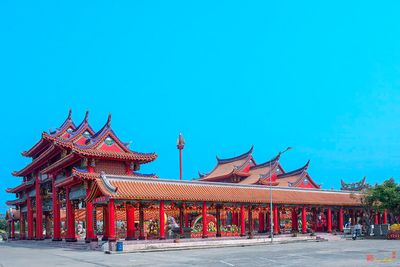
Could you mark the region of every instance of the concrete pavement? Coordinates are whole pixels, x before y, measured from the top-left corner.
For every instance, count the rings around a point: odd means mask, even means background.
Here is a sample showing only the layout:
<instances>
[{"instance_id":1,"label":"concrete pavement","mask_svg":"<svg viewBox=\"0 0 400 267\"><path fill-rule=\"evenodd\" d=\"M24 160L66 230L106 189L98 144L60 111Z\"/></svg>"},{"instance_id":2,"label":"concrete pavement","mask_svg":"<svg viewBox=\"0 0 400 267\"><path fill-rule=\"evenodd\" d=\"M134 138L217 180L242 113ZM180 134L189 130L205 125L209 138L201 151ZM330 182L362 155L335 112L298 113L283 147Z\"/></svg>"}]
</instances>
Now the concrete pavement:
<instances>
[{"instance_id":1,"label":"concrete pavement","mask_svg":"<svg viewBox=\"0 0 400 267\"><path fill-rule=\"evenodd\" d=\"M39 266L102 266L106 267L111 266L222 266L311 266L315 267L332 266L400 266L400 262L397 258L397 253L400 249L400 242L388 240L342 240L344 241L310 242L240 247L227 247L207 249L124 254L114 254L110 255L95 251L81 251L62 248L29 247L22 247L11 244L0 244L0 267ZM394 254L396 258L392 258Z\"/></svg>"}]
</instances>

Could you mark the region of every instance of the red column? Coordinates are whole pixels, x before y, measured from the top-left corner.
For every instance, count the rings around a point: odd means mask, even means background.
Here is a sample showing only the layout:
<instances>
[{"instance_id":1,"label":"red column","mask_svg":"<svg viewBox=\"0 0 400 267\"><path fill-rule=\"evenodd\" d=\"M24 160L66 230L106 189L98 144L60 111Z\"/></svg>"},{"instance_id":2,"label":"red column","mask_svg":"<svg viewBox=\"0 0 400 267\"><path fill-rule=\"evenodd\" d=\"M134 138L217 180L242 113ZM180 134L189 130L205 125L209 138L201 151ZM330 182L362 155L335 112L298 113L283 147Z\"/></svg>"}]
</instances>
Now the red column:
<instances>
[{"instance_id":1,"label":"red column","mask_svg":"<svg viewBox=\"0 0 400 267\"><path fill-rule=\"evenodd\" d=\"M108 203L108 240L110 241L114 241L116 240L115 227L115 210L114 199L110 199Z\"/></svg>"},{"instance_id":2,"label":"red column","mask_svg":"<svg viewBox=\"0 0 400 267\"><path fill-rule=\"evenodd\" d=\"M274 205L273 210L273 214L274 212L273 216L274 224L273 230L275 235L278 234L279 234L279 215L278 206L276 205Z\"/></svg>"},{"instance_id":3,"label":"red column","mask_svg":"<svg viewBox=\"0 0 400 267\"><path fill-rule=\"evenodd\" d=\"M27 218L28 238L26 239L31 240L33 239L33 212L31 204L31 199L28 195L27 198ZM28 194L28 191L27 193Z\"/></svg>"},{"instance_id":4,"label":"red column","mask_svg":"<svg viewBox=\"0 0 400 267\"><path fill-rule=\"evenodd\" d=\"M179 225L181 238L184 238L184 212L185 208L183 204L180 208L179 206Z\"/></svg>"},{"instance_id":5,"label":"red column","mask_svg":"<svg viewBox=\"0 0 400 267\"><path fill-rule=\"evenodd\" d=\"M91 201L86 201L86 242L95 241L97 241L97 237L95 236L94 229L93 220L94 222L93 211L93 202ZM86 193L86 197L88 197L90 193L90 187L88 187Z\"/></svg>"},{"instance_id":6,"label":"red column","mask_svg":"<svg viewBox=\"0 0 400 267\"><path fill-rule=\"evenodd\" d=\"M387 224L387 211L385 208L383 215L383 224Z\"/></svg>"},{"instance_id":7,"label":"red column","mask_svg":"<svg viewBox=\"0 0 400 267\"><path fill-rule=\"evenodd\" d=\"M331 209L332 208L328 207L327 212L327 232L330 233L332 232L332 216Z\"/></svg>"},{"instance_id":8,"label":"red column","mask_svg":"<svg viewBox=\"0 0 400 267\"><path fill-rule=\"evenodd\" d=\"M144 228L144 214L143 205L141 202L139 205L139 240L143 240L145 239Z\"/></svg>"},{"instance_id":9,"label":"red column","mask_svg":"<svg viewBox=\"0 0 400 267\"><path fill-rule=\"evenodd\" d=\"M66 203L67 223L67 232L66 241L69 242L76 242L77 240L75 234L75 219L74 208L69 196L70 194L70 188L66 188Z\"/></svg>"},{"instance_id":10,"label":"red column","mask_svg":"<svg viewBox=\"0 0 400 267\"><path fill-rule=\"evenodd\" d=\"M302 232L303 234L307 233L307 219L306 208L304 205L302 208Z\"/></svg>"},{"instance_id":11,"label":"red column","mask_svg":"<svg viewBox=\"0 0 400 267\"><path fill-rule=\"evenodd\" d=\"M249 227L248 225L249 236L251 237L253 232L253 226L252 211L252 206L250 203L248 210L248 223Z\"/></svg>"},{"instance_id":12,"label":"red column","mask_svg":"<svg viewBox=\"0 0 400 267\"><path fill-rule=\"evenodd\" d=\"M189 217L188 212L184 212L184 221L185 227L190 227L189 224Z\"/></svg>"},{"instance_id":13,"label":"red column","mask_svg":"<svg viewBox=\"0 0 400 267\"><path fill-rule=\"evenodd\" d=\"M268 231L269 233L270 231L270 212L266 212L266 228Z\"/></svg>"},{"instance_id":14,"label":"red column","mask_svg":"<svg viewBox=\"0 0 400 267\"><path fill-rule=\"evenodd\" d=\"M245 231L246 230L245 223L245 211L244 204L241 204L240 215L240 225L241 229L240 236L246 236Z\"/></svg>"},{"instance_id":15,"label":"red column","mask_svg":"<svg viewBox=\"0 0 400 267\"><path fill-rule=\"evenodd\" d=\"M261 233L263 233L265 228L264 217L264 213L261 209L261 211L259 211L259 217L258 215L259 223L259 228L258 232Z\"/></svg>"},{"instance_id":16,"label":"red column","mask_svg":"<svg viewBox=\"0 0 400 267\"><path fill-rule=\"evenodd\" d=\"M25 221L23 215L22 208L20 205L20 221L19 219L20 225L20 238L21 240L25 239Z\"/></svg>"},{"instance_id":17,"label":"red column","mask_svg":"<svg viewBox=\"0 0 400 267\"><path fill-rule=\"evenodd\" d=\"M58 191L56 187L55 186L55 178L53 178L52 183L52 190L53 210L53 241L60 241L62 240L61 235L61 230L60 213L60 209L58 195Z\"/></svg>"},{"instance_id":18,"label":"red column","mask_svg":"<svg viewBox=\"0 0 400 267\"><path fill-rule=\"evenodd\" d=\"M11 230L10 237L11 239L15 239L15 222L12 218L10 225L11 223Z\"/></svg>"},{"instance_id":19,"label":"red column","mask_svg":"<svg viewBox=\"0 0 400 267\"><path fill-rule=\"evenodd\" d=\"M232 225L234 225L238 226L238 223L236 213L235 211L232 211Z\"/></svg>"},{"instance_id":20,"label":"red column","mask_svg":"<svg viewBox=\"0 0 400 267\"><path fill-rule=\"evenodd\" d=\"M339 231L343 231L344 226L343 215L343 208L341 207L339 211L339 220L338 225L339 223Z\"/></svg>"},{"instance_id":21,"label":"red column","mask_svg":"<svg viewBox=\"0 0 400 267\"><path fill-rule=\"evenodd\" d=\"M50 239L51 237L51 231L50 218L48 214L46 214L45 217L45 233L46 231L45 239Z\"/></svg>"},{"instance_id":22,"label":"red column","mask_svg":"<svg viewBox=\"0 0 400 267\"><path fill-rule=\"evenodd\" d=\"M36 240L44 240L43 235L43 212L42 201L40 184L39 173L37 173L36 176L35 186L36 192Z\"/></svg>"},{"instance_id":23,"label":"red column","mask_svg":"<svg viewBox=\"0 0 400 267\"><path fill-rule=\"evenodd\" d=\"M202 207L202 238L206 238L208 237L207 224L207 203L205 202L203 202Z\"/></svg>"},{"instance_id":24,"label":"red column","mask_svg":"<svg viewBox=\"0 0 400 267\"><path fill-rule=\"evenodd\" d=\"M216 216L217 224L216 228L217 232L216 233L216 237L221 237L221 209L222 208L218 207L216 209Z\"/></svg>"},{"instance_id":25,"label":"red column","mask_svg":"<svg viewBox=\"0 0 400 267\"><path fill-rule=\"evenodd\" d=\"M164 202L165 201L161 200L159 206L159 223L160 221L159 230L159 238L160 240L164 240L165 238L165 221L164 212L165 214L164 206Z\"/></svg>"},{"instance_id":26,"label":"red column","mask_svg":"<svg viewBox=\"0 0 400 267\"><path fill-rule=\"evenodd\" d=\"M375 216L374 224L377 225L379 224L379 212L378 214L376 211Z\"/></svg>"},{"instance_id":27,"label":"red column","mask_svg":"<svg viewBox=\"0 0 400 267\"><path fill-rule=\"evenodd\" d=\"M108 208L109 207L105 206L103 208L103 234L102 241L107 241L108 239L109 234L109 230L108 223L109 225L108 214Z\"/></svg>"},{"instance_id":28,"label":"red column","mask_svg":"<svg viewBox=\"0 0 400 267\"><path fill-rule=\"evenodd\" d=\"M133 240L135 239L135 235L134 218L134 211L135 213L134 207L132 204L128 203L126 205L126 215L127 231L127 235L126 240Z\"/></svg>"},{"instance_id":29,"label":"red column","mask_svg":"<svg viewBox=\"0 0 400 267\"><path fill-rule=\"evenodd\" d=\"M296 208L292 208L292 232L298 232L298 223L297 225L298 220L297 216L297 212Z\"/></svg>"}]
</instances>

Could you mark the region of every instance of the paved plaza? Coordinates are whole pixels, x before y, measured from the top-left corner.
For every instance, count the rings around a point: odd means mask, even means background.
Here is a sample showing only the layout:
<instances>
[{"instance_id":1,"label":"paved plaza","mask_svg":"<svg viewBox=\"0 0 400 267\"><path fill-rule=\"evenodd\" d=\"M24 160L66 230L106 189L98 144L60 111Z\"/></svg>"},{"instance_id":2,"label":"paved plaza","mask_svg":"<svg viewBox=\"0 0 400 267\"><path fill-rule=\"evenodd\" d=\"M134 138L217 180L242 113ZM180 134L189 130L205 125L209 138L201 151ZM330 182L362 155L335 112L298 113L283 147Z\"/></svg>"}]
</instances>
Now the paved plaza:
<instances>
[{"instance_id":1,"label":"paved plaza","mask_svg":"<svg viewBox=\"0 0 400 267\"><path fill-rule=\"evenodd\" d=\"M346 240L344 241L312 242L291 243L287 244L263 245L240 247L236 247L157 252L117 254L106 254L102 252L73 250L62 248L51 248L40 246L21 246L16 242L0 244L0 267L38 266L160 266L289 266L400 266L400 259L394 258L400 250L400 242L384 240L360 240L354 241Z\"/></svg>"}]
</instances>

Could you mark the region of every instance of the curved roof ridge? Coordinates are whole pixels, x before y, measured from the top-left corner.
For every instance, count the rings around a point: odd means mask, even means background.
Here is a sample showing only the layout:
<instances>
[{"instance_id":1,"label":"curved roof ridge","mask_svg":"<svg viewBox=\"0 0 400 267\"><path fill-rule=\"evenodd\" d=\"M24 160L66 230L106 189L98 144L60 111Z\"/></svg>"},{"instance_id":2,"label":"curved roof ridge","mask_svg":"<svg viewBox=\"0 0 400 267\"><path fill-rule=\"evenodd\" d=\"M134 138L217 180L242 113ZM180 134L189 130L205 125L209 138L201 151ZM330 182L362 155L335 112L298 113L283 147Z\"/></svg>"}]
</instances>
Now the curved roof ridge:
<instances>
[{"instance_id":1,"label":"curved roof ridge","mask_svg":"<svg viewBox=\"0 0 400 267\"><path fill-rule=\"evenodd\" d=\"M246 152L238 156L230 158L222 159L217 156L216 157L218 164L223 164L232 162L238 160L243 159L251 155L253 151L254 147L254 145L252 145L249 151Z\"/></svg>"},{"instance_id":2,"label":"curved roof ridge","mask_svg":"<svg viewBox=\"0 0 400 267\"><path fill-rule=\"evenodd\" d=\"M92 136L95 132L89 123L88 120L89 111L86 111L86 112L85 116L83 120L76 128L71 134L71 136L67 139L70 140L74 140L79 134L83 134L85 130L89 131Z\"/></svg>"},{"instance_id":3,"label":"curved roof ridge","mask_svg":"<svg viewBox=\"0 0 400 267\"><path fill-rule=\"evenodd\" d=\"M289 172L283 173L278 175L278 179L300 174L306 171L307 171L310 161L309 159L306 164L302 167Z\"/></svg>"},{"instance_id":4,"label":"curved roof ridge","mask_svg":"<svg viewBox=\"0 0 400 267\"><path fill-rule=\"evenodd\" d=\"M257 164L251 167L251 170L263 167L268 167L273 164L274 164L278 161L279 161L281 154L281 152L279 152L275 157L263 163L259 164Z\"/></svg>"},{"instance_id":5,"label":"curved roof ridge","mask_svg":"<svg viewBox=\"0 0 400 267\"><path fill-rule=\"evenodd\" d=\"M63 133L68 130L68 128L76 129L76 126L72 119L72 109L70 109L67 117L63 123L60 127L56 128L56 130L52 132L49 133L52 135L59 135Z\"/></svg>"}]
</instances>

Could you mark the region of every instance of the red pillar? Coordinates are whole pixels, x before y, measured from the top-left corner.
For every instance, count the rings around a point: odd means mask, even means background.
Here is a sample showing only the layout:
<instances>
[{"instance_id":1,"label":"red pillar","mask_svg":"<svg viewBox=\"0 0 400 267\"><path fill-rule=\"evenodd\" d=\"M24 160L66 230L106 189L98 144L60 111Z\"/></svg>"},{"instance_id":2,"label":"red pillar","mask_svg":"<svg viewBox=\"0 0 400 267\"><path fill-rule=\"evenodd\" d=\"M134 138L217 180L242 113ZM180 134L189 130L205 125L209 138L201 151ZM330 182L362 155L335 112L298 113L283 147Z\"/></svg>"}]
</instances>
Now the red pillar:
<instances>
[{"instance_id":1,"label":"red pillar","mask_svg":"<svg viewBox=\"0 0 400 267\"><path fill-rule=\"evenodd\" d=\"M339 211L339 220L338 225L339 223L339 231L343 231L344 225L343 212L343 208L341 207Z\"/></svg>"},{"instance_id":2,"label":"red pillar","mask_svg":"<svg viewBox=\"0 0 400 267\"><path fill-rule=\"evenodd\" d=\"M116 240L115 227L115 210L114 199L110 199L108 203L108 230L108 240L110 241L114 241Z\"/></svg>"},{"instance_id":3,"label":"red pillar","mask_svg":"<svg viewBox=\"0 0 400 267\"><path fill-rule=\"evenodd\" d=\"M165 214L164 206L164 202L165 201L161 200L159 205L159 223L160 221L159 230L159 238L160 240L164 240L165 238L165 221L164 212Z\"/></svg>"},{"instance_id":4,"label":"red pillar","mask_svg":"<svg viewBox=\"0 0 400 267\"><path fill-rule=\"evenodd\" d=\"M37 173L36 176L35 186L36 194L36 240L44 240L43 233L43 215L42 198L40 193L41 191L40 184L39 173Z\"/></svg>"},{"instance_id":5,"label":"red pillar","mask_svg":"<svg viewBox=\"0 0 400 267\"><path fill-rule=\"evenodd\" d=\"M266 228L268 231L269 233L270 231L270 212L267 211L266 214Z\"/></svg>"},{"instance_id":6,"label":"red pillar","mask_svg":"<svg viewBox=\"0 0 400 267\"><path fill-rule=\"evenodd\" d=\"M240 225L241 229L240 236L246 236L245 231L246 230L245 223L245 211L244 204L241 204L240 215Z\"/></svg>"},{"instance_id":7,"label":"red pillar","mask_svg":"<svg viewBox=\"0 0 400 267\"><path fill-rule=\"evenodd\" d=\"M375 216L374 224L377 225L379 224L379 212L378 214L376 211Z\"/></svg>"},{"instance_id":8,"label":"red pillar","mask_svg":"<svg viewBox=\"0 0 400 267\"><path fill-rule=\"evenodd\" d=\"M25 239L25 221L23 216L22 207L20 207L20 221L19 219L20 225L20 238L21 240Z\"/></svg>"},{"instance_id":9,"label":"red pillar","mask_svg":"<svg viewBox=\"0 0 400 267\"><path fill-rule=\"evenodd\" d=\"M27 198L27 218L28 224L27 222L28 234L28 240L32 240L33 238L33 213L31 199L28 195ZM27 193L28 194L28 191Z\"/></svg>"},{"instance_id":10,"label":"red pillar","mask_svg":"<svg viewBox=\"0 0 400 267\"><path fill-rule=\"evenodd\" d=\"M60 209L58 195L58 191L56 187L55 186L55 178L53 178L52 181L52 190L53 210L53 241L60 241L62 240L61 235L61 230L60 213Z\"/></svg>"},{"instance_id":11,"label":"red pillar","mask_svg":"<svg viewBox=\"0 0 400 267\"><path fill-rule=\"evenodd\" d=\"M126 205L126 214L127 232L127 237L124 239L129 240L133 240L135 239L135 235L134 218L134 211L135 213L134 207L132 204L128 203Z\"/></svg>"},{"instance_id":12,"label":"red pillar","mask_svg":"<svg viewBox=\"0 0 400 267\"><path fill-rule=\"evenodd\" d=\"M70 188L66 188L66 203L67 223L67 232L66 241L69 242L76 242L77 240L75 234L75 219L74 208L69 196L70 194Z\"/></svg>"},{"instance_id":13,"label":"red pillar","mask_svg":"<svg viewBox=\"0 0 400 267\"><path fill-rule=\"evenodd\" d=\"M109 225L108 214L108 208L107 206L103 206L103 234L102 241L107 241L108 239L109 234L109 230L108 223Z\"/></svg>"},{"instance_id":14,"label":"red pillar","mask_svg":"<svg viewBox=\"0 0 400 267\"><path fill-rule=\"evenodd\" d=\"M207 203L205 202L203 202L202 207L202 238L206 238L208 237L207 224Z\"/></svg>"},{"instance_id":15,"label":"red pillar","mask_svg":"<svg viewBox=\"0 0 400 267\"><path fill-rule=\"evenodd\" d=\"M50 239L51 237L51 232L50 217L47 213L45 216L45 233L46 231L45 239Z\"/></svg>"},{"instance_id":16,"label":"red pillar","mask_svg":"<svg viewBox=\"0 0 400 267\"><path fill-rule=\"evenodd\" d=\"M94 229L93 220L94 222L93 211L93 202L91 201L86 201L86 242L95 241L97 241L97 237L95 236ZM90 188L91 187L87 188L86 195L88 197L90 193Z\"/></svg>"},{"instance_id":17,"label":"red pillar","mask_svg":"<svg viewBox=\"0 0 400 267\"><path fill-rule=\"evenodd\" d=\"M253 232L253 226L252 211L252 206L250 203L248 210L248 223L249 227L248 225L249 236L251 237Z\"/></svg>"},{"instance_id":18,"label":"red pillar","mask_svg":"<svg viewBox=\"0 0 400 267\"><path fill-rule=\"evenodd\" d=\"M188 212L184 212L184 221L185 227L190 227L189 224L189 217Z\"/></svg>"},{"instance_id":19,"label":"red pillar","mask_svg":"<svg viewBox=\"0 0 400 267\"><path fill-rule=\"evenodd\" d=\"M328 207L327 212L327 232L330 233L332 232L332 216L331 209L332 208Z\"/></svg>"},{"instance_id":20,"label":"red pillar","mask_svg":"<svg viewBox=\"0 0 400 267\"><path fill-rule=\"evenodd\" d=\"M261 209L261 211L259 211L259 217L258 215L259 224L259 228L258 232L261 233L263 233L265 228L264 217L264 213Z\"/></svg>"},{"instance_id":21,"label":"red pillar","mask_svg":"<svg viewBox=\"0 0 400 267\"><path fill-rule=\"evenodd\" d=\"M279 233L279 215L278 206L276 205L274 205L273 210L273 218L274 222L273 229L275 235Z\"/></svg>"},{"instance_id":22,"label":"red pillar","mask_svg":"<svg viewBox=\"0 0 400 267\"><path fill-rule=\"evenodd\" d=\"M179 225L181 238L184 238L184 214L185 208L183 204L180 208L179 206Z\"/></svg>"},{"instance_id":23,"label":"red pillar","mask_svg":"<svg viewBox=\"0 0 400 267\"><path fill-rule=\"evenodd\" d=\"M235 211L232 211L231 215L232 213L232 225L234 225L238 226L238 223L236 213ZM400 219L400 216L399 217Z\"/></svg>"},{"instance_id":24,"label":"red pillar","mask_svg":"<svg viewBox=\"0 0 400 267\"><path fill-rule=\"evenodd\" d=\"M216 209L216 218L217 222L216 231L217 229L216 233L216 237L221 237L221 208L218 206Z\"/></svg>"},{"instance_id":25,"label":"red pillar","mask_svg":"<svg viewBox=\"0 0 400 267\"><path fill-rule=\"evenodd\" d=\"M11 239L15 239L15 222L12 218L10 225L11 223L11 230L10 237Z\"/></svg>"},{"instance_id":26,"label":"red pillar","mask_svg":"<svg viewBox=\"0 0 400 267\"><path fill-rule=\"evenodd\" d=\"M306 208L304 205L302 208L302 232L303 234L307 233L307 219Z\"/></svg>"},{"instance_id":27,"label":"red pillar","mask_svg":"<svg viewBox=\"0 0 400 267\"><path fill-rule=\"evenodd\" d=\"M385 208L383 215L383 224L387 224L387 211Z\"/></svg>"},{"instance_id":28,"label":"red pillar","mask_svg":"<svg viewBox=\"0 0 400 267\"><path fill-rule=\"evenodd\" d=\"M292 208L292 232L298 232L298 223L297 212L296 208Z\"/></svg>"},{"instance_id":29,"label":"red pillar","mask_svg":"<svg viewBox=\"0 0 400 267\"><path fill-rule=\"evenodd\" d=\"M143 240L145 239L144 228L144 214L143 205L141 202L139 205L139 240Z\"/></svg>"}]
</instances>

